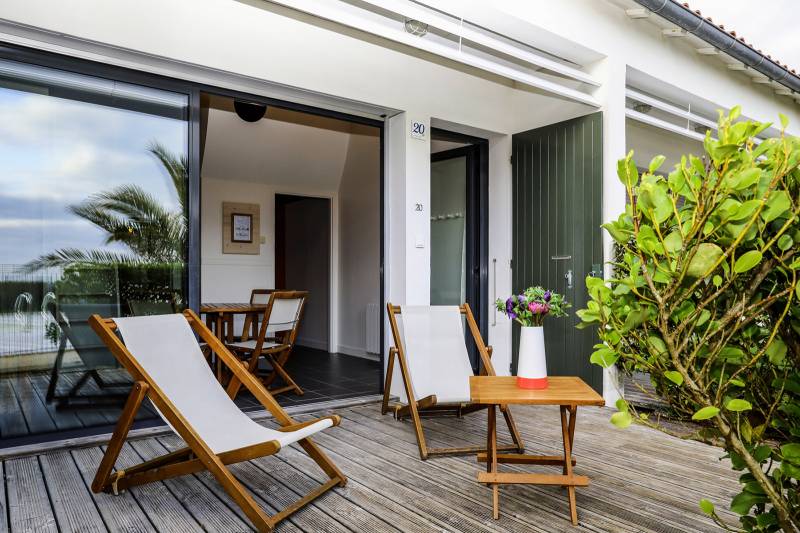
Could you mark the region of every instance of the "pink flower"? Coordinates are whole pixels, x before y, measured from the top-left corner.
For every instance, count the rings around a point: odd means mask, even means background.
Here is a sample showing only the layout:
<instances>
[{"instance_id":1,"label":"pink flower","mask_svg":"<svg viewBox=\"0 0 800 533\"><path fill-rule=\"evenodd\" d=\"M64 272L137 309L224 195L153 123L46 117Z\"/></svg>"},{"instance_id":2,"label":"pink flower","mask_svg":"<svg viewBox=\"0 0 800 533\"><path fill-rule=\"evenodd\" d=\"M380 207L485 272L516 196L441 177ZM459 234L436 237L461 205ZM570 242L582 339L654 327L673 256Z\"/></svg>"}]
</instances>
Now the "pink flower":
<instances>
[{"instance_id":1,"label":"pink flower","mask_svg":"<svg viewBox=\"0 0 800 533\"><path fill-rule=\"evenodd\" d=\"M530 312L536 315L543 315L548 313L550 309L549 304L543 304L536 302L531 302L527 305Z\"/></svg>"}]
</instances>

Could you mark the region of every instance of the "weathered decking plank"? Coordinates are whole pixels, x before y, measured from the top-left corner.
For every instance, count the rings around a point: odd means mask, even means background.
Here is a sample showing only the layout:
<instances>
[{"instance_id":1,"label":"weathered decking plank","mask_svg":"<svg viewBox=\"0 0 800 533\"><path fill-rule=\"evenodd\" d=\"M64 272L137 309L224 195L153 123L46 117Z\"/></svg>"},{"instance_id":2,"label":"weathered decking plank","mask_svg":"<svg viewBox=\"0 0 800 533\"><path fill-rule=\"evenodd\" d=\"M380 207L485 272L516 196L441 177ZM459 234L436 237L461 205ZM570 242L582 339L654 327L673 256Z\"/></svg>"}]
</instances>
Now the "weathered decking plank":
<instances>
[{"instance_id":1,"label":"weathered decking plank","mask_svg":"<svg viewBox=\"0 0 800 533\"><path fill-rule=\"evenodd\" d=\"M23 533L54 532L58 531L55 518L40 467L38 456L32 456L5 461L5 480L8 497L9 519L9 528L12 533Z\"/></svg>"},{"instance_id":2,"label":"weathered decking plank","mask_svg":"<svg viewBox=\"0 0 800 533\"><path fill-rule=\"evenodd\" d=\"M104 523L73 459L68 451L63 451L40 456L41 465L45 482L49 491L51 504L61 533L69 532L82 533L103 532L107 529Z\"/></svg>"},{"instance_id":3,"label":"weathered decking plank","mask_svg":"<svg viewBox=\"0 0 800 533\"><path fill-rule=\"evenodd\" d=\"M107 494L103 493L91 495L109 531L125 533L152 532L157 531L141 507L130 492L126 491L118 495ZM102 450L97 448L74 449L71 453L75 461L86 487L90 487L98 465L102 457Z\"/></svg>"},{"instance_id":4,"label":"weathered decking plank","mask_svg":"<svg viewBox=\"0 0 800 533\"><path fill-rule=\"evenodd\" d=\"M415 533L442 531L478 533L506 531L559 532L648 532L717 531L716 527L696 506L700 496L714 500L724 517L734 520L725 510L728 499L738 490L737 476L725 462L717 463L721 450L695 442L683 441L641 426L619 431L608 423L609 409L579 409L575 451L578 472L591 478L590 486L578 490L579 527L569 524L565 492L558 487L508 486L501 487L501 520L492 520L490 491L475 481L475 474L482 468L473 457L440 457L421 462L411 424L380 415L377 404L342 409L343 424L314 438L349 478L348 487L335 489L280 524L277 531L370 532L399 531ZM0 461L0 474L5 473L5 493L0 496L0 533L24 531L169 531L252 532L249 521L207 472L134 488L119 495L91 494L88 488L103 452L96 447ZM327 479L325 475L299 447L292 445L274 456L232 466L232 471L271 514ZM555 408L514 408L515 417L529 452L560 453L560 445ZM486 426L485 412L460 418L427 418L423 421L430 446L484 443ZM124 447L118 466L122 468L175 449L183 444L175 435L134 441ZM528 471L525 465L502 465L509 471ZM499 419L500 438L508 441L508 433ZM28 390L41 401L41 391ZM39 413L53 415L42 408Z\"/></svg>"},{"instance_id":5,"label":"weathered decking plank","mask_svg":"<svg viewBox=\"0 0 800 533\"><path fill-rule=\"evenodd\" d=\"M0 410L0 437L7 438L28 434L28 427L19 405L12 385L9 380L0 380L0 406L3 406Z\"/></svg>"}]
</instances>

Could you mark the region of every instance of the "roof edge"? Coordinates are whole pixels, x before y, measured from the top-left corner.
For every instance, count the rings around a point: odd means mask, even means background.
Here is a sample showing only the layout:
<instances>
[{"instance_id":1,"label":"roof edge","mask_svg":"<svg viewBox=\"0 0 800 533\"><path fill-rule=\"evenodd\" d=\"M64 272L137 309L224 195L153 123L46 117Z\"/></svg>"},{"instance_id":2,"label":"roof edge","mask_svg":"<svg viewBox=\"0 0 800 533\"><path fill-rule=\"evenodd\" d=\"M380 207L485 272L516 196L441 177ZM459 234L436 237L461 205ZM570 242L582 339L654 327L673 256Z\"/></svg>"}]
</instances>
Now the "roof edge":
<instances>
[{"instance_id":1,"label":"roof edge","mask_svg":"<svg viewBox=\"0 0 800 533\"><path fill-rule=\"evenodd\" d=\"M777 62L762 52L755 49L733 34L726 31L685 6L678 3L673 0L634 0L635 2L697 37L774 81L800 94L800 77L786 66Z\"/></svg>"}]
</instances>

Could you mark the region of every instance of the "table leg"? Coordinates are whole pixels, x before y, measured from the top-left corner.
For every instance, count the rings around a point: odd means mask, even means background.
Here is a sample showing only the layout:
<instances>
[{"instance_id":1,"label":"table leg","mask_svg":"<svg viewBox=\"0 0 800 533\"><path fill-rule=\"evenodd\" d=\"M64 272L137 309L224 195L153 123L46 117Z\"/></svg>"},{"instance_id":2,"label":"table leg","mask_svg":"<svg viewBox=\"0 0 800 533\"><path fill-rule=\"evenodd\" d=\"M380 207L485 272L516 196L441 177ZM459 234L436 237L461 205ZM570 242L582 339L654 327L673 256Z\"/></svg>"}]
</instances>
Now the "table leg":
<instances>
[{"instance_id":1,"label":"table leg","mask_svg":"<svg viewBox=\"0 0 800 533\"><path fill-rule=\"evenodd\" d=\"M487 409L488 416L487 439L487 473L497 473L497 451L496 428L496 408L494 404L490 404ZM499 488L497 483L492 483L493 519L499 519Z\"/></svg>"},{"instance_id":2,"label":"table leg","mask_svg":"<svg viewBox=\"0 0 800 533\"><path fill-rule=\"evenodd\" d=\"M250 334L250 327L253 320L253 314L248 312L245 316L243 330L241 338L241 342L245 342L249 340Z\"/></svg>"},{"instance_id":3,"label":"table leg","mask_svg":"<svg viewBox=\"0 0 800 533\"><path fill-rule=\"evenodd\" d=\"M575 420L577 407L573 405L571 406L560 406L564 459L563 474L571 478L572 476L572 448L574 437ZM578 524L575 489L574 485L567 485L570 516L573 526Z\"/></svg>"}]
</instances>

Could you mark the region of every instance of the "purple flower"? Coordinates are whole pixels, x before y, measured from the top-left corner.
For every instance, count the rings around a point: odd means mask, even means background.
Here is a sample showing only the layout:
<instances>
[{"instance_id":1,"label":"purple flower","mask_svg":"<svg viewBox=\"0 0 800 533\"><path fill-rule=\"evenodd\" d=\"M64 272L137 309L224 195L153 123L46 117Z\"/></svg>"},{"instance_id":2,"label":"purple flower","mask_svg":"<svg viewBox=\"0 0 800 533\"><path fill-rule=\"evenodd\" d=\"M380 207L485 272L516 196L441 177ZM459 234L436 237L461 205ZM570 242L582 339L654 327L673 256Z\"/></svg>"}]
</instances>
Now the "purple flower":
<instances>
[{"instance_id":1,"label":"purple flower","mask_svg":"<svg viewBox=\"0 0 800 533\"><path fill-rule=\"evenodd\" d=\"M511 296L506 301L506 314L512 319L516 318L517 314L514 310L514 302Z\"/></svg>"},{"instance_id":2,"label":"purple flower","mask_svg":"<svg viewBox=\"0 0 800 533\"><path fill-rule=\"evenodd\" d=\"M545 301L545 302L549 302L551 300L552 294L550 290L546 290L543 297Z\"/></svg>"},{"instance_id":3,"label":"purple flower","mask_svg":"<svg viewBox=\"0 0 800 533\"><path fill-rule=\"evenodd\" d=\"M519 303L524 306L526 303L526 298L524 294L521 294L517 296L518 300Z\"/></svg>"}]
</instances>

